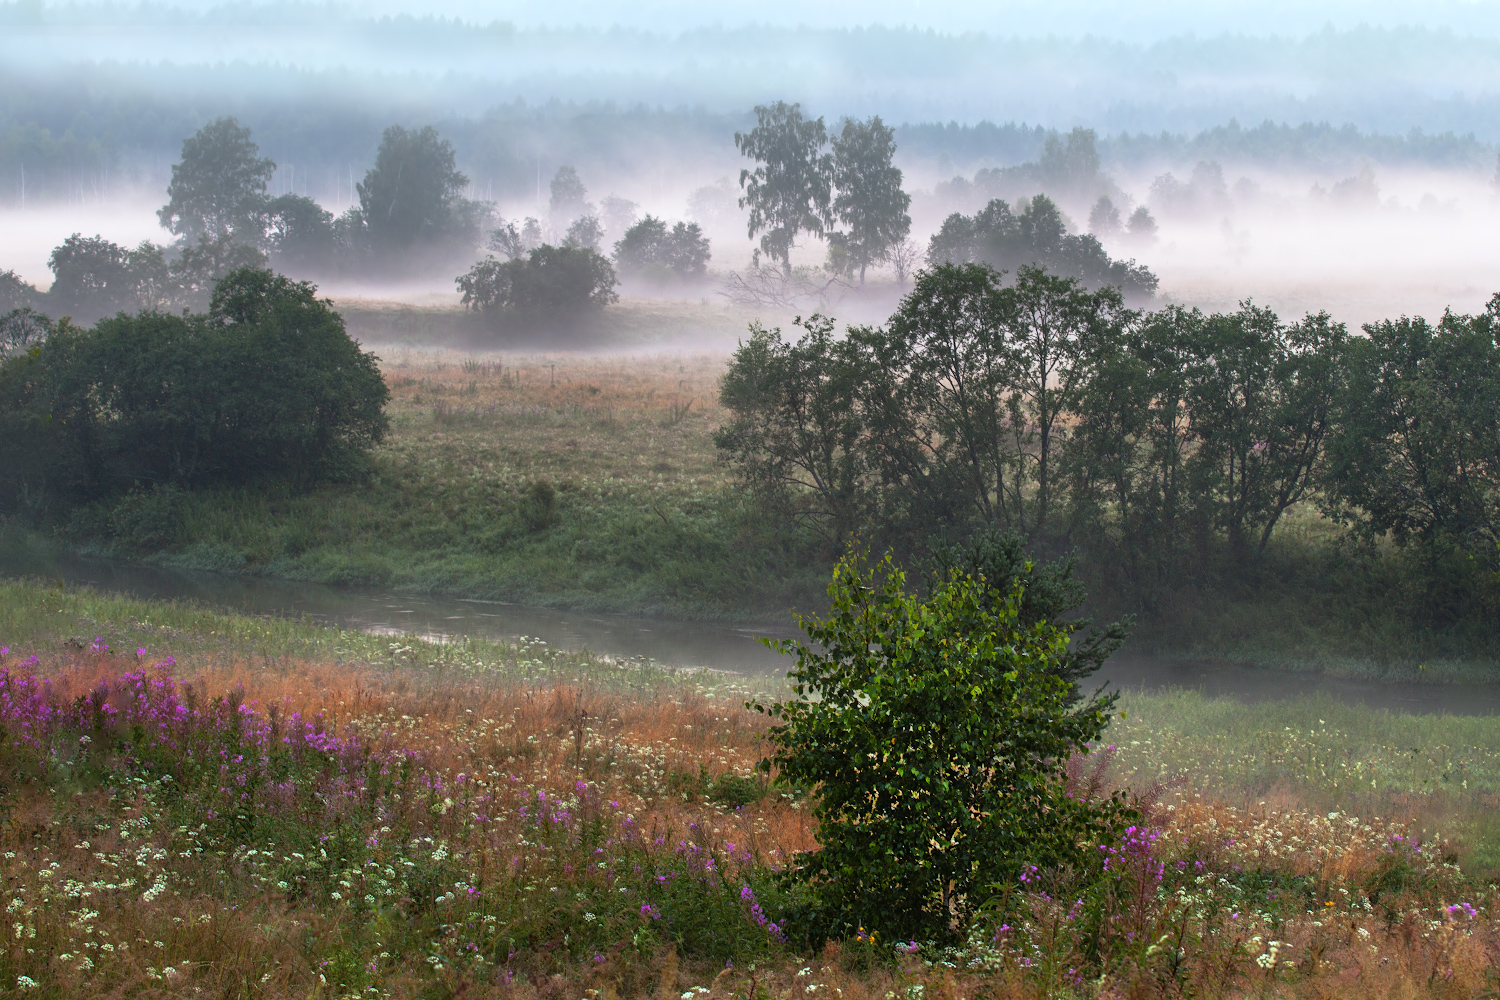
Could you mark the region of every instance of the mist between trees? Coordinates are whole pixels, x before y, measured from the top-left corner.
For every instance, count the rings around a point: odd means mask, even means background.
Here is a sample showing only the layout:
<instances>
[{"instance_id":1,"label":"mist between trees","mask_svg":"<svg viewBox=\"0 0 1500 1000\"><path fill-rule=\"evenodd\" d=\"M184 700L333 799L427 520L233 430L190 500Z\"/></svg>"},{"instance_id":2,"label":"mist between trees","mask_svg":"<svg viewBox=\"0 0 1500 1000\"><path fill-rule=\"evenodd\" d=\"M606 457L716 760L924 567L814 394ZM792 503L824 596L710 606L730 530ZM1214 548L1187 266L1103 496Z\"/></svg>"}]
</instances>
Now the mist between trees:
<instances>
[{"instance_id":1,"label":"mist between trees","mask_svg":"<svg viewBox=\"0 0 1500 1000\"><path fill-rule=\"evenodd\" d=\"M1253 579L1276 531L1299 504L1314 507L1338 528L1335 550L1351 566L1378 545L1393 544L1413 560L1422 581L1403 612L1437 625L1495 608L1500 511L1500 294L1480 316L1447 314L1437 323L1405 318L1368 325L1359 337L1320 313L1290 323L1247 301L1235 312L1207 314L1173 305L1153 312L1128 309L1121 294L1024 265L1010 278L984 264L942 264L926 271L886 325L851 327L839 338L832 319L813 315L795 341L758 327L736 353L722 384L722 403L732 413L715 444L768 511L818 530L834 548L853 535L909 553L986 525L1020 532L1038 552L1078 551L1091 578L1150 613L1165 595L1193 580Z\"/></svg>"}]
</instances>

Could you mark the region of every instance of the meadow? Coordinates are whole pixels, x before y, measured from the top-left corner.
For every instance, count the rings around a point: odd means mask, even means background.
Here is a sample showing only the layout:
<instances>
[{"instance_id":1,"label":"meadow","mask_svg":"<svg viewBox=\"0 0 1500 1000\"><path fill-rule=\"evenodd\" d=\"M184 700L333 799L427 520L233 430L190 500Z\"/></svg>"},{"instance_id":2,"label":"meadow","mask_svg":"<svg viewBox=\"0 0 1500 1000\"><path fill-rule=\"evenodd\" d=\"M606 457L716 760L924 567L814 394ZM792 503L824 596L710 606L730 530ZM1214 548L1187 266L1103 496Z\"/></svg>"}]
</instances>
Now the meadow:
<instances>
[{"instance_id":1,"label":"meadow","mask_svg":"<svg viewBox=\"0 0 1500 1000\"><path fill-rule=\"evenodd\" d=\"M1500 935L1494 888L1500 840L1492 820L1500 785L1500 719L1402 715L1325 703L1242 705L1189 694L1130 695L1102 745L1070 768L1075 795L1129 789L1143 816L1121 842L1100 845L1103 873L1030 872L955 942L807 941L796 934L796 900L775 874L790 854L817 845L805 795L756 771L766 721L743 706L748 696L775 697L775 684L556 651L536 642L431 644L36 584L0 582L0 713L4 819L0 847L8 907L0 982L25 996L436 997L465 996L788 1000L826 993L843 998L1251 996L1471 998L1495 989Z\"/></svg>"}]
</instances>

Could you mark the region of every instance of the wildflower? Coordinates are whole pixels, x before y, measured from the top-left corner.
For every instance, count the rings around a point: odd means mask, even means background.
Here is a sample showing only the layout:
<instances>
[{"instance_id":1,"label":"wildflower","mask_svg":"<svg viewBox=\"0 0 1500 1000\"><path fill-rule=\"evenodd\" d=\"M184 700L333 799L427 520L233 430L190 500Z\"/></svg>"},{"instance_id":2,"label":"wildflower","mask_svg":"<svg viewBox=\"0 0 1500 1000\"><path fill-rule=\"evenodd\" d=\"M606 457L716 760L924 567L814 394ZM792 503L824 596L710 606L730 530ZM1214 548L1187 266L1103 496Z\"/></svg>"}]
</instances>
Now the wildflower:
<instances>
[{"instance_id":1,"label":"wildflower","mask_svg":"<svg viewBox=\"0 0 1500 1000\"><path fill-rule=\"evenodd\" d=\"M24 975L17 976L17 988L23 990L33 989L39 986L37 982L29 977ZM9 650L0 650L0 655Z\"/></svg>"}]
</instances>

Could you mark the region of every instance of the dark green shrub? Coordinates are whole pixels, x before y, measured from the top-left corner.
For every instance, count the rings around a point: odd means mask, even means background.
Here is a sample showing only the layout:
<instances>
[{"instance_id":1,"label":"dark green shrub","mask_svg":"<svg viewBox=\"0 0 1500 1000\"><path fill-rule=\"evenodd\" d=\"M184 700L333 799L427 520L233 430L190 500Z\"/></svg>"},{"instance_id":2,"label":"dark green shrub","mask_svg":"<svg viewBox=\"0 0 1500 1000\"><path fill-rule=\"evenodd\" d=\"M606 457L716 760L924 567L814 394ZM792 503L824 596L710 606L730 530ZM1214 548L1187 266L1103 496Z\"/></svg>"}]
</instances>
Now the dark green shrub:
<instances>
[{"instance_id":1,"label":"dark green shrub","mask_svg":"<svg viewBox=\"0 0 1500 1000\"><path fill-rule=\"evenodd\" d=\"M613 289L617 282L614 269L608 259L586 247L544 245L530 251L527 256L505 261L491 257L474 265L469 272L455 279L466 307L494 321L569 321L597 311L617 299Z\"/></svg>"},{"instance_id":2,"label":"dark green shrub","mask_svg":"<svg viewBox=\"0 0 1500 1000\"><path fill-rule=\"evenodd\" d=\"M1070 707L1071 686L1055 669L1067 646L1068 632L1042 621L1021 625L1022 580L1006 593L977 578L952 571L921 600L905 592L905 575L887 558L868 573L859 557L849 555L834 570L829 618L802 623L809 642L785 640L774 645L796 658L794 698L763 709L778 721L767 733L774 750L762 766L777 769L779 780L813 788L820 849L797 857L787 876L810 889L811 904L797 929L810 940L853 936L863 928L890 938L946 939L959 930L1024 866L1085 865L1129 813L1118 799L1091 803L1066 794L1066 761L1098 738L1108 723L1112 697Z\"/></svg>"},{"instance_id":3,"label":"dark green shrub","mask_svg":"<svg viewBox=\"0 0 1500 1000\"><path fill-rule=\"evenodd\" d=\"M309 285L249 267L228 274L217 286L207 315L121 314L88 330L61 323L38 350L0 365L0 460L20 472L0 485L0 503L14 509L45 495L73 501L166 484L187 488L206 483L278 479L299 484L356 473L366 451L383 437L387 424L382 408L389 395L375 361L347 336L341 317Z\"/></svg>"}]
</instances>

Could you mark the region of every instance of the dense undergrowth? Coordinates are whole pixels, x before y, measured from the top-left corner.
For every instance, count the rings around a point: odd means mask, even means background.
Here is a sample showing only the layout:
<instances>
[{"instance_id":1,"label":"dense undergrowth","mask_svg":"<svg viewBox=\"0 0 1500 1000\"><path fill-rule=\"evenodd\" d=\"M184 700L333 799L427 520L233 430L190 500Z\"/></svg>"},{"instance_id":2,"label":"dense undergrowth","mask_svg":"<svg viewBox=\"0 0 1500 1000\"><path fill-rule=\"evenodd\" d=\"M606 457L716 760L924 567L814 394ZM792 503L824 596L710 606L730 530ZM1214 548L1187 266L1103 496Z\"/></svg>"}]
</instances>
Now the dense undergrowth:
<instances>
[{"instance_id":1,"label":"dense undergrowth","mask_svg":"<svg viewBox=\"0 0 1500 1000\"><path fill-rule=\"evenodd\" d=\"M182 567L574 607L704 618L761 618L819 606L834 553L812 532L776 523L745 496L715 452L711 433L726 419L717 397L723 359L715 356L608 357L470 356L396 349L381 362L391 392L391 434L376 450L369 480L298 491L282 487L139 492L53 515L42 531L51 546ZM1382 679L1480 679L1494 676L1500 589L1472 564L1425 561L1411 551L1351 544L1338 527L1304 504L1291 509L1252 572L1226 559L1199 567L1195 579L1155 591L1146 604L1109 566L1079 566L1097 616L1137 615L1132 648ZM25 554L19 524L0 539L10 564L44 568L44 553Z\"/></svg>"},{"instance_id":2,"label":"dense undergrowth","mask_svg":"<svg viewBox=\"0 0 1500 1000\"><path fill-rule=\"evenodd\" d=\"M1474 822L1500 792L1500 724L1493 719L1411 716L1327 704L1246 706L1189 695L1131 696L1102 747L1070 768L1074 795L1130 787L1146 819L1120 841L1102 844L1091 871L1024 872L952 945L874 940L805 941L776 872L788 854L817 844L802 794L756 775L765 721L742 706L750 689L724 678L556 652L536 643L440 646L16 583L0 589L0 620L11 637L0 679L4 755L0 862L9 892L0 983L25 995L691 997L801 1000L824 991L837 997L1418 996L1469 998L1489 989L1500 952L1493 823Z\"/></svg>"}]
</instances>

